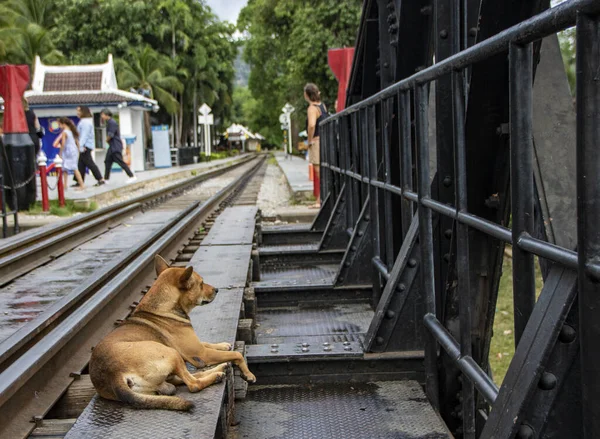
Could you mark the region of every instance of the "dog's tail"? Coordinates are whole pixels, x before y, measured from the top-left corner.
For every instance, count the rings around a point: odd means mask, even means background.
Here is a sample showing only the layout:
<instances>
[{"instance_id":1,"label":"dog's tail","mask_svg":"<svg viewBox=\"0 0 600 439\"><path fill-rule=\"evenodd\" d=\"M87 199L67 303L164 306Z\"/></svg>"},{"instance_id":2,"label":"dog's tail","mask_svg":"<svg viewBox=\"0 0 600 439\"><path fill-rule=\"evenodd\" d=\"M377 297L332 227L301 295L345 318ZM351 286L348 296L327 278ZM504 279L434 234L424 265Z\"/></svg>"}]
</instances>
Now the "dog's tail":
<instances>
[{"instance_id":1,"label":"dog's tail","mask_svg":"<svg viewBox=\"0 0 600 439\"><path fill-rule=\"evenodd\" d=\"M152 395L143 394L135 392L129 387L125 378L116 380L117 385L113 387L114 393L120 401L130 404L136 408L145 409L159 409L185 411L191 410L194 406L192 402L176 396Z\"/></svg>"}]
</instances>

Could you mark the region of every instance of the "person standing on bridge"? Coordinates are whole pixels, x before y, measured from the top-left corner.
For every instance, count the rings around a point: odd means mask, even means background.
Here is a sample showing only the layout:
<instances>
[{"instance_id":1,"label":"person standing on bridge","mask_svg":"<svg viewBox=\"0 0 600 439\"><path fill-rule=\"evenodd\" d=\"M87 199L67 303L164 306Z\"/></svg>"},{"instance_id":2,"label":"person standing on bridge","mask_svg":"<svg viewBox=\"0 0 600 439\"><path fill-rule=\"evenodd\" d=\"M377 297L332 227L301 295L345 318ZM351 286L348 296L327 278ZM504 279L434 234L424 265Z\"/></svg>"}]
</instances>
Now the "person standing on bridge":
<instances>
[{"instance_id":1,"label":"person standing on bridge","mask_svg":"<svg viewBox=\"0 0 600 439\"><path fill-rule=\"evenodd\" d=\"M112 117L112 112L107 109L103 109L100 116L106 125L107 141L109 145L105 160L105 181L109 181L112 164L117 163L129 177L127 183L135 182L137 179L130 169L128 165L124 162L122 154L123 150L123 143L121 139L118 125Z\"/></svg>"},{"instance_id":2,"label":"person standing on bridge","mask_svg":"<svg viewBox=\"0 0 600 439\"><path fill-rule=\"evenodd\" d=\"M314 171L314 177L313 181L314 189L314 193L317 200L310 208L320 208L321 201L320 198L320 131L319 126L320 122L328 116L327 110L325 106L321 101L321 95L317 86L312 83L308 83L304 88L304 96L309 105L307 112L307 125L309 162L313 165Z\"/></svg>"},{"instance_id":3,"label":"person standing on bridge","mask_svg":"<svg viewBox=\"0 0 600 439\"><path fill-rule=\"evenodd\" d=\"M88 168L92 173L97 182L94 186L99 186L105 184L105 182L100 171L94 161L92 156L92 152L95 147L95 138L93 117L90 109L86 106L77 107L77 114L80 119L77 128L80 135L79 141L80 147L80 152L78 164L78 169L83 181L85 181L86 168Z\"/></svg>"}]
</instances>

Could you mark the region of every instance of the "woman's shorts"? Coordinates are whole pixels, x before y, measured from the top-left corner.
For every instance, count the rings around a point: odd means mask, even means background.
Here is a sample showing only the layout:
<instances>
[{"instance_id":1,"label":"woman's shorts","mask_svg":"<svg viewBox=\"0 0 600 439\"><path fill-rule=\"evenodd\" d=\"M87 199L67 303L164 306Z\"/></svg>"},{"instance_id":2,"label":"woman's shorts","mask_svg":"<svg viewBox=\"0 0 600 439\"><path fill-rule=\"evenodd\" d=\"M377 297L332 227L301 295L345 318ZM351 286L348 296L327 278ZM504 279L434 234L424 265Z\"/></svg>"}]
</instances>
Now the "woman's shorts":
<instances>
[{"instance_id":1,"label":"woman's shorts","mask_svg":"<svg viewBox=\"0 0 600 439\"><path fill-rule=\"evenodd\" d=\"M313 164L314 165L320 165L320 139L321 138L318 137L314 138L312 143L309 147L308 151L309 157L309 163Z\"/></svg>"}]
</instances>

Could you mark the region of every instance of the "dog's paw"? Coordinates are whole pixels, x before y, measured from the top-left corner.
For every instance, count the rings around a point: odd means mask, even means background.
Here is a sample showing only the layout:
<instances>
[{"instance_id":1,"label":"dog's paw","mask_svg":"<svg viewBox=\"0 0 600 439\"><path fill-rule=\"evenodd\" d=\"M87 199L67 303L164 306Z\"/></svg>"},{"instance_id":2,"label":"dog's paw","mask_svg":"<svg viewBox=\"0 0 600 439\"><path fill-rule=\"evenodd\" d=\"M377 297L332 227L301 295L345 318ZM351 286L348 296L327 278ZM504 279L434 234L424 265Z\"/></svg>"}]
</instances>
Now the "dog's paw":
<instances>
[{"instance_id":1,"label":"dog's paw","mask_svg":"<svg viewBox=\"0 0 600 439\"><path fill-rule=\"evenodd\" d=\"M218 372L214 382L216 383L220 383L225 379L226 373L222 372Z\"/></svg>"},{"instance_id":2,"label":"dog's paw","mask_svg":"<svg viewBox=\"0 0 600 439\"><path fill-rule=\"evenodd\" d=\"M218 372L227 372L227 371L231 366L231 364L229 363L221 363L213 368L211 371Z\"/></svg>"},{"instance_id":3,"label":"dog's paw","mask_svg":"<svg viewBox=\"0 0 600 439\"><path fill-rule=\"evenodd\" d=\"M242 373L241 375L243 379L250 383L256 383L256 379L255 375L251 373L248 375L246 375Z\"/></svg>"},{"instance_id":4,"label":"dog's paw","mask_svg":"<svg viewBox=\"0 0 600 439\"><path fill-rule=\"evenodd\" d=\"M217 350L230 351L234 348L233 347L230 343L222 342L224 343L218 343L216 346Z\"/></svg>"}]
</instances>

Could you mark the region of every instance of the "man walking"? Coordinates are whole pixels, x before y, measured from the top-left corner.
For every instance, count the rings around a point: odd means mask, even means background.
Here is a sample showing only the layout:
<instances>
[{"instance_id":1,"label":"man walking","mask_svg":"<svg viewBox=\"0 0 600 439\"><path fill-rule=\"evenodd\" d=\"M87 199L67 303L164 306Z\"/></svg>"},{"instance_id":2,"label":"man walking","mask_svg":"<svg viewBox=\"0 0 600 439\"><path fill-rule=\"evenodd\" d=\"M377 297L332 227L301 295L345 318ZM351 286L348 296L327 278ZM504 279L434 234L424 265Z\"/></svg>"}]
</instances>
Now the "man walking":
<instances>
[{"instance_id":1,"label":"man walking","mask_svg":"<svg viewBox=\"0 0 600 439\"><path fill-rule=\"evenodd\" d=\"M103 109L101 113L101 119L105 122L106 126L107 141L109 145L105 160L105 180L108 181L110 177L111 168L113 163L117 163L129 177L127 184L138 180L124 161L122 156L123 146L118 125L112 117L112 112L107 109Z\"/></svg>"},{"instance_id":2,"label":"man walking","mask_svg":"<svg viewBox=\"0 0 600 439\"><path fill-rule=\"evenodd\" d=\"M92 153L95 147L95 139L93 117L89 108L85 106L77 107L77 115L80 120L77 127L79 134L79 145L80 153L78 163L78 169L81 175L82 180L85 180L86 168L89 168L97 182L94 186L100 186L106 183L105 182L99 169L93 160Z\"/></svg>"}]
</instances>

